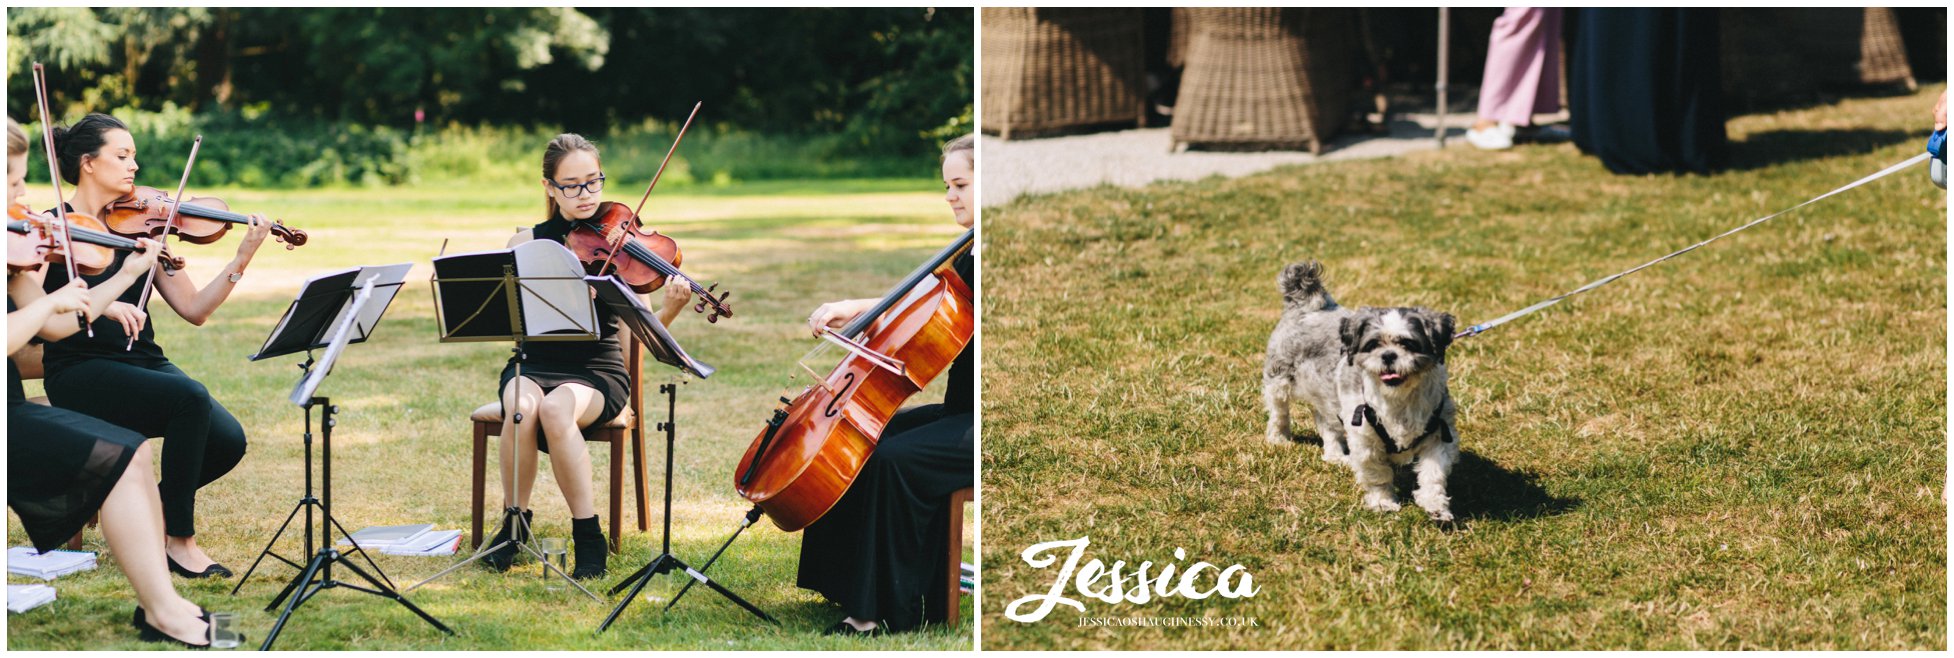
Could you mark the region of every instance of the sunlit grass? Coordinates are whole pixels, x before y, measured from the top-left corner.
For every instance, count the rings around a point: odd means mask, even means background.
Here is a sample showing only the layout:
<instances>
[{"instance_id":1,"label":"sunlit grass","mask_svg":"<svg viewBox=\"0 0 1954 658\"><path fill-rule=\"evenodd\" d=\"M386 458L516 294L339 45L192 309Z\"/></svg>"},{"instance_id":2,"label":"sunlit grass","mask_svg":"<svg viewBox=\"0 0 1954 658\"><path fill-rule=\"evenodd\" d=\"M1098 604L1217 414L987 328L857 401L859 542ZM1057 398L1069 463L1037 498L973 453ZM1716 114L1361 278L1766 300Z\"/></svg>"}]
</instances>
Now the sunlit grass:
<instances>
[{"instance_id":1,"label":"sunlit grass","mask_svg":"<svg viewBox=\"0 0 1954 658\"><path fill-rule=\"evenodd\" d=\"M500 248L515 227L534 225L542 212L539 190L526 185L262 192L236 189L194 190L225 199L234 210L265 213L311 233L311 243L290 252L267 243L231 300L203 328L192 328L157 302L159 341L177 364L205 383L248 429L251 451L236 471L201 491L198 540L219 560L241 573L302 495L301 414L286 401L301 356L247 363L305 277L361 264L416 263L407 283L370 342L352 347L321 391L342 408L333 439L334 515L351 528L417 522L468 529L470 410L491 399L509 344L438 343L427 262L445 246L448 253ZM835 298L876 296L958 233L931 181L782 182L657 194L645 208L650 223L680 241L687 272L730 291L737 316L710 325L689 313L672 330L695 356L721 369L712 379L686 384L679 399L672 550L697 567L731 533L749 505L732 491L731 471L782 393L800 390L793 361L812 346L801 323L813 306ZM278 641L280 649L948 649L971 647L970 624L860 642L819 636L842 612L813 593L794 587L800 540L764 522L747 532L709 573L783 621L778 627L758 624L733 604L699 588L667 616L658 601L640 601L608 634L593 635L612 602L596 603L573 592L546 592L534 562L501 575L470 567L408 595L458 632L452 639L439 634L391 602L346 590L327 591L308 602ZM8 647L14 649L126 649L143 647L127 624L134 599L96 530L89 530L87 549L105 552L101 569L53 581L61 599L49 607L9 618ZM276 617L261 610L295 572L268 562L235 599L227 594L234 582L176 581L185 595L209 609L241 612L243 631L258 642ZM663 436L647 429L653 500L651 534L639 533L627 500L625 553L611 558L612 575L589 586L600 593L656 554ZM533 502L540 536L569 536L569 514L545 463ZM235 252L236 236L211 246L179 246L200 285ZM377 557L397 584L416 582L451 564L452 558ZM606 507L608 450L593 449L600 511ZM682 578L666 575L646 590L662 598L677 590ZM652 396L670 371L648 361L646 385ZM35 207L51 206L52 195L42 186L29 197ZM617 190L608 198L635 203L642 190ZM491 453L490 505L501 499ZM281 545L289 558L300 541L295 527ZM27 542L16 523L9 543ZM965 544L975 545L973 513Z\"/></svg>"},{"instance_id":2,"label":"sunlit grass","mask_svg":"<svg viewBox=\"0 0 1954 658\"><path fill-rule=\"evenodd\" d=\"M1320 463L1315 446L1266 446L1259 387L1264 346L1281 308L1274 277L1288 261L1319 258L1344 305L1424 305L1479 323L1796 203L1921 152L1935 87L1913 94L1731 120L1737 168L1713 177L1616 177L1568 144L1489 153L1462 146L1400 159L1288 168L1246 178L1095 190L1025 199L988 212L984 359L985 642L986 648L1536 649L1943 648L1945 641L1946 196L1919 166L1455 346L1449 360L1465 456L1451 487L1463 527L1448 533L1413 511L1386 515L1361 510L1349 470ZM1092 600L1033 625L1003 619L1004 604L1050 588L1055 569L1031 569L1018 555L1027 545L1090 535L1093 558L1160 563L1184 546L1192 559L1247 566L1263 593L1247 601L1174 599L1119 607ZM1078 617L1257 617L1261 628L1078 627Z\"/></svg>"}]
</instances>

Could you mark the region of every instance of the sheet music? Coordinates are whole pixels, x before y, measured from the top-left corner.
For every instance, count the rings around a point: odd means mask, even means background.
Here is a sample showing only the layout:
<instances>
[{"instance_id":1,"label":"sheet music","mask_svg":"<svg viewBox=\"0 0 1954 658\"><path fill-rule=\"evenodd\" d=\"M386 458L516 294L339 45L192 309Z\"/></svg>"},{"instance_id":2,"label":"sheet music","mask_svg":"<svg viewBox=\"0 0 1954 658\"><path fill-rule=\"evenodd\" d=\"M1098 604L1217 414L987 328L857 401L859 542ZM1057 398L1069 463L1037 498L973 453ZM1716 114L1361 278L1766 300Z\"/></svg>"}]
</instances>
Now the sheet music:
<instances>
[{"instance_id":1,"label":"sheet music","mask_svg":"<svg viewBox=\"0 0 1954 658\"><path fill-rule=\"evenodd\" d=\"M512 332L504 279L506 268L518 278L516 303L522 308L523 335L533 339L575 340L569 336L595 337L599 331L596 310L587 287L582 282L583 266L565 246L549 240L531 240L510 249L456 254L434 258L438 318L442 322L443 341L466 340L508 340Z\"/></svg>"},{"instance_id":2,"label":"sheet music","mask_svg":"<svg viewBox=\"0 0 1954 658\"><path fill-rule=\"evenodd\" d=\"M557 333L589 334L599 331L595 306L589 302L590 295L581 279L585 276L582 264L571 251L557 242L546 240L532 240L513 248L517 275L525 280L521 292L525 330L528 335L539 336Z\"/></svg>"},{"instance_id":3,"label":"sheet music","mask_svg":"<svg viewBox=\"0 0 1954 658\"><path fill-rule=\"evenodd\" d=\"M411 262L391 265L348 268L310 277L302 286L298 296L287 309L252 360L264 359L325 346L328 329L345 319L351 307L352 291L370 280L375 283L374 301L366 306L356 324L350 342L361 342L367 339L399 291L406 275L413 268Z\"/></svg>"},{"instance_id":4,"label":"sheet music","mask_svg":"<svg viewBox=\"0 0 1954 658\"><path fill-rule=\"evenodd\" d=\"M302 407L308 402L326 377L349 342L353 333L353 322L334 322L330 340L323 355L308 372L295 388L290 398L291 402ZM353 297L349 305L357 311L364 309L372 298L375 285L374 279L369 278Z\"/></svg>"},{"instance_id":5,"label":"sheet music","mask_svg":"<svg viewBox=\"0 0 1954 658\"><path fill-rule=\"evenodd\" d=\"M691 357L670 334L643 300L614 275L601 276L588 276L584 279L597 294L599 300L609 305L655 360L690 373L703 379L715 372L715 368Z\"/></svg>"}]
</instances>

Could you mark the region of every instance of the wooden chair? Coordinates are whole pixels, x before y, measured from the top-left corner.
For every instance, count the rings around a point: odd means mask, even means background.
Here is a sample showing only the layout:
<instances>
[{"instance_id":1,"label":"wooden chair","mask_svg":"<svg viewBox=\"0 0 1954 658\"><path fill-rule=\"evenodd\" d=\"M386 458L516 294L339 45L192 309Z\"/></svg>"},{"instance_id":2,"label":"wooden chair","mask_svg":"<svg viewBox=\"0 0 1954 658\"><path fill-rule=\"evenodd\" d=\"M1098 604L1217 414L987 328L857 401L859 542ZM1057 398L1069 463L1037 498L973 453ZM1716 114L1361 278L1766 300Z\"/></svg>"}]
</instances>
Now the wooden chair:
<instances>
[{"instance_id":1,"label":"wooden chair","mask_svg":"<svg viewBox=\"0 0 1954 658\"><path fill-rule=\"evenodd\" d=\"M644 456L644 443L641 423L643 402L641 384L642 354L630 332L620 332L619 336L627 359L630 384L630 402L615 418L584 428L585 441L610 443L609 475L610 479L609 518L612 534L609 541L612 554L621 552L624 477L623 468L627 440L629 444L636 488L637 526L641 532L647 531L649 514L648 477ZM473 424L471 529L470 546L480 546L484 519L486 451L488 437L498 437L502 426L502 406L499 401L483 405L470 415Z\"/></svg>"},{"instance_id":2,"label":"wooden chair","mask_svg":"<svg viewBox=\"0 0 1954 658\"><path fill-rule=\"evenodd\" d=\"M961 616L959 609L961 589L960 584L963 543L962 539L965 516L964 506L973 500L973 488L965 488L951 493L949 500L949 528L948 569L946 591L947 610L946 625L953 628L957 626Z\"/></svg>"}]
</instances>

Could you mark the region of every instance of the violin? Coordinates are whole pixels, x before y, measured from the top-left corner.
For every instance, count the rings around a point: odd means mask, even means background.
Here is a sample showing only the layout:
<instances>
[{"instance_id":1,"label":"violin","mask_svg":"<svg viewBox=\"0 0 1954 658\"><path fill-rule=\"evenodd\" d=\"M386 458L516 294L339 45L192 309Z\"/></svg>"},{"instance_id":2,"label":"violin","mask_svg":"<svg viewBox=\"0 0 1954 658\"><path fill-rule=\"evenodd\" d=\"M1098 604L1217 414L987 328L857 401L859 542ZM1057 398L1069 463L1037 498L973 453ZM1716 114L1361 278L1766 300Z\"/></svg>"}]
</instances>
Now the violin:
<instances>
[{"instance_id":1,"label":"violin","mask_svg":"<svg viewBox=\"0 0 1954 658\"><path fill-rule=\"evenodd\" d=\"M146 186L137 186L132 193L111 203L108 207L106 222L109 232L130 237L158 237L167 231L193 244L209 244L221 239L232 225L249 225L249 217L229 210L228 205L214 197L193 197L179 204L164 191ZM308 238L304 231L288 227L279 222L274 222L271 233L290 250L306 243ZM168 227L174 206L177 214L174 228Z\"/></svg>"},{"instance_id":2,"label":"violin","mask_svg":"<svg viewBox=\"0 0 1954 658\"><path fill-rule=\"evenodd\" d=\"M796 532L816 522L840 500L874 449L884 428L903 403L951 366L970 341L976 325L970 287L949 264L973 242L974 231L969 231L898 284L873 307L828 337L849 347L851 353L827 376L775 411L734 470L736 491L759 506L783 531Z\"/></svg>"},{"instance_id":3,"label":"violin","mask_svg":"<svg viewBox=\"0 0 1954 658\"><path fill-rule=\"evenodd\" d=\"M678 267L683 257L674 239L654 231L645 231L639 218L628 208L616 202L603 202L590 219L576 221L564 242L595 275L613 272L638 294L645 294L662 288L671 276L684 276ZM703 289L691 276L685 276L692 291L702 299L693 307L696 312L705 313L709 322L734 315L726 300L731 291L714 296L718 283Z\"/></svg>"},{"instance_id":4,"label":"violin","mask_svg":"<svg viewBox=\"0 0 1954 658\"><path fill-rule=\"evenodd\" d=\"M20 203L8 206L8 247L10 272L37 271L43 262L62 262L67 256L59 246L54 234L58 220L32 211ZM100 274L113 264L115 251L137 251L141 247L136 241L109 233L100 220L82 213L69 213L68 218L76 268L84 275L92 276ZM165 268L181 270L185 261L165 250L159 258Z\"/></svg>"}]
</instances>

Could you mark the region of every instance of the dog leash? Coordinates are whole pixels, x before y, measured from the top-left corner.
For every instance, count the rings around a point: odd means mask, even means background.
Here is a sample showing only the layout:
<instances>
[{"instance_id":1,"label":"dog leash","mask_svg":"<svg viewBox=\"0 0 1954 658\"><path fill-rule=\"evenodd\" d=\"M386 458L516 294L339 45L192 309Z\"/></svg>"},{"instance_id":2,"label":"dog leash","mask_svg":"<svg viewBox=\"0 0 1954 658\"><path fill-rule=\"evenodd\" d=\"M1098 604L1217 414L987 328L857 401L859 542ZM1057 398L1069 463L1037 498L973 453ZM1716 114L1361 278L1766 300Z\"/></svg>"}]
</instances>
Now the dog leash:
<instances>
[{"instance_id":1,"label":"dog leash","mask_svg":"<svg viewBox=\"0 0 1954 658\"><path fill-rule=\"evenodd\" d=\"M1469 327L1455 335L1454 339L1473 337L1498 326L1555 305L1566 299L1602 286L1621 278L1692 251L1728 236L1737 233L1785 214L1879 179L1928 159L1932 154L1923 153L1902 162L1794 206L1752 221L1720 234L1625 271L1602 278L1574 290L1507 314L1493 320Z\"/></svg>"}]
</instances>

